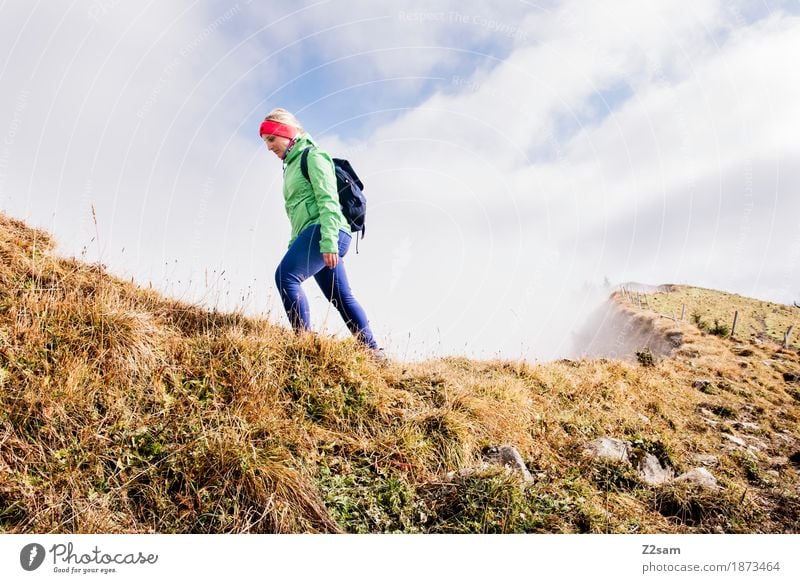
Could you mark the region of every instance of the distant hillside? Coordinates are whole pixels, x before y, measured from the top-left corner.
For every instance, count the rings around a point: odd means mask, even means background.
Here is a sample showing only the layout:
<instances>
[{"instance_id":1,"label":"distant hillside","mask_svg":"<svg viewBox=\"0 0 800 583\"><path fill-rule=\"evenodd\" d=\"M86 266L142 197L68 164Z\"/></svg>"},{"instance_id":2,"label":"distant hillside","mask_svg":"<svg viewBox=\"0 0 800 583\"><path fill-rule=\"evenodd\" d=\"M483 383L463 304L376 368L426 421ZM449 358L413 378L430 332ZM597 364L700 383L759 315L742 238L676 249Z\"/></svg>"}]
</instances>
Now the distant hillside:
<instances>
[{"instance_id":1,"label":"distant hillside","mask_svg":"<svg viewBox=\"0 0 800 583\"><path fill-rule=\"evenodd\" d=\"M688 286L671 284L654 286L637 283L627 283L620 286L607 302L591 315L574 339L579 353L591 357L609 357L634 360L636 351L645 346L658 355L668 355L681 344L682 331L674 325L670 333L670 321L689 323L700 331L726 338L733 336L735 342L748 342L758 345L783 345L788 336L787 348L800 351L800 308L745 297L735 294Z\"/></svg>"},{"instance_id":2,"label":"distant hillside","mask_svg":"<svg viewBox=\"0 0 800 583\"><path fill-rule=\"evenodd\" d=\"M243 532L797 532L800 519L800 362L796 341L786 350L777 342L797 311L702 289L697 324L688 305L696 288L681 287L640 297L617 291L606 306L616 326L602 316L584 330L589 342L607 335L606 346L618 346L618 356L534 365L516 361L474 361L461 358L379 365L353 343L314 334L296 336L287 329L234 313L216 313L167 298L106 274L101 267L53 256L50 236L0 214L0 531L8 533ZM710 333L714 318L725 324L734 305L744 315L735 338ZM520 459L499 448L501 444L515 447ZM677 308L688 304L683 322Z\"/></svg>"},{"instance_id":3,"label":"distant hillside","mask_svg":"<svg viewBox=\"0 0 800 583\"><path fill-rule=\"evenodd\" d=\"M670 286L670 291L654 294L647 299L644 307L662 314L678 318L683 314L685 319L705 330L730 331L736 317L735 339L746 341L784 343L785 333L791 328L788 347L796 350L800 349L800 308L749 298L735 294L688 286Z\"/></svg>"}]
</instances>

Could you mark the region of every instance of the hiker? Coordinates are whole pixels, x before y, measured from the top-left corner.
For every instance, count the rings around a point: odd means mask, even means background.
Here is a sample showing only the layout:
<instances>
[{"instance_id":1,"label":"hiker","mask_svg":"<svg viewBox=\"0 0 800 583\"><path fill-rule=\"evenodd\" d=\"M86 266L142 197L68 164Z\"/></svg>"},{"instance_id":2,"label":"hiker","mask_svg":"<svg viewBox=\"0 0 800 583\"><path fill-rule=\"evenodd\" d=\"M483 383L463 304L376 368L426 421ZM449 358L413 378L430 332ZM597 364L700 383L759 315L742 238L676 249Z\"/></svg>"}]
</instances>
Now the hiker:
<instances>
[{"instance_id":1,"label":"hiker","mask_svg":"<svg viewBox=\"0 0 800 583\"><path fill-rule=\"evenodd\" d=\"M313 276L326 298L334 305L357 340L369 349L381 360L385 358L373 335L365 312L353 295L349 284L343 260L351 242L351 229L341 209L332 158L314 142L291 113L280 107L268 114L260 128L260 135L269 150L284 162L283 196L292 231L288 249L275 272L276 282L284 307L293 329L297 332L310 329L310 313L308 301L301 287L302 282ZM307 180L300 165L302 152L307 149Z\"/></svg>"}]
</instances>

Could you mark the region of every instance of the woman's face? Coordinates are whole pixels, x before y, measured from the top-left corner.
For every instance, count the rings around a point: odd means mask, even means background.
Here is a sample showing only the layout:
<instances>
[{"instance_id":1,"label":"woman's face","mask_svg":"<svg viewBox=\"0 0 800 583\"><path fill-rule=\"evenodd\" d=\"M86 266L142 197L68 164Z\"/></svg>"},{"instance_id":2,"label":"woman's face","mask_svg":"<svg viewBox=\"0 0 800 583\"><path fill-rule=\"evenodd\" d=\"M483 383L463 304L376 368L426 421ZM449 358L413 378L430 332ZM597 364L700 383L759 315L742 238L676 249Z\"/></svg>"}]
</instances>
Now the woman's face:
<instances>
[{"instance_id":1,"label":"woman's face","mask_svg":"<svg viewBox=\"0 0 800 583\"><path fill-rule=\"evenodd\" d=\"M281 159L283 159L286 150L291 140L288 138L272 135L263 135L262 138L265 142L268 149Z\"/></svg>"}]
</instances>

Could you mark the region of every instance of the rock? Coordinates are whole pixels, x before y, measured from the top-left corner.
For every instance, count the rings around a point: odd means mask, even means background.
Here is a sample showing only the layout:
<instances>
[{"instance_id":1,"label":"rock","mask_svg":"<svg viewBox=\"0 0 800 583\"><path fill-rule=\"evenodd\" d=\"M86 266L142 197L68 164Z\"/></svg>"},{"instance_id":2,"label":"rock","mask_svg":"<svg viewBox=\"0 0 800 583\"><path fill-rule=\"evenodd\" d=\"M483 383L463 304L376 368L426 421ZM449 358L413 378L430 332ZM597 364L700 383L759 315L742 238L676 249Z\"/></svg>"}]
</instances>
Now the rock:
<instances>
[{"instance_id":1,"label":"rock","mask_svg":"<svg viewBox=\"0 0 800 583\"><path fill-rule=\"evenodd\" d=\"M701 407L698 410L698 412L701 416L701 418L704 422L712 427L715 427L719 425L718 421L711 418L715 415L711 411L705 408Z\"/></svg>"},{"instance_id":2,"label":"rock","mask_svg":"<svg viewBox=\"0 0 800 583\"><path fill-rule=\"evenodd\" d=\"M722 437L727 440L736 445L742 447L746 447L746 442L742 438L726 433L721 433Z\"/></svg>"},{"instance_id":3,"label":"rock","mask_svg":"<svg viewBox=\"0 0 800 583\"><path fill-rule=\"evenodd\" d=\"M645 415L641 413L638 413L637 416L642 422L646 423L650 423L650 418Z\"/></svg>"},{"instance_id":4,"label":"rock","mask_svg":"<svg viewBox=\"0 0 800 583\"><path fill-rule=\"evenodd\" d=\"M648 453L641 459L637 465L637 470L644 481L650 485L658 485L670 481L674 476L672 469L665 469L654 455Z\"/></svg>"},{"instance_id":5,"label":"rock","mask_svg":"<svg viewBox=\"0 0 800 583\"><path fill-rule=\"evenodd\" d=\"M588 443L583 450L583 454L596 459L608 459L616 461L629 461L629 456L631 452L631 445L624 441L613 438L603 437L594 440Z\"/></svg>"},{"instance_id":6,"label":"rock","mask_svg":"<svg viewBox=\"0 0 800 583\"><path fill-rule=\"evenodd\" d=\"M754 423L746 422L740 422L736 421L738 422L734 422L734 428L741 429L751 431L758 431L761 429L759 425Z\"/></svg>"},{"instance_id":7,"label":"rock","mask_svg":"<svg viewBox=\"0 0 800 583\"><path fill-rule=\"evenodd\" d=\"M719 460L716 456L709 454L698 454L694 456L695 462L707 467L715 467L719 464Z\"/></svg>"},{"instance_id":8,"label":"rock","mask_svg":"<svg viewBox=\"0 0 800 583\"><path fill-rule=\"evenodd\" d=\"M709 380L705 379L698 379L693 382L693 387L698 390L707 394L713 392L714 385Z\"/></svg>"},{"instance_id":9,"label":"rock","mask_svg":"<svg viewBox=\"0 0 800 583\"><path fill-rule=\"evenodd\" d=\"M667 339L673 348L679 348L683 343L683 333L678 331L673 331L666 334Z\"/></svg>"},{"instance_id":10,"label":"rock","mask_svg":"<svg viewBox=\"0 0 800 583\"><path fill-rule=\"evenodd\" d=\"M525 482L532 482L534 480L518 451L512 446L505 445L489 447L484 449L483 454L484 458L491 463L505 466L521 473Z\"/></svg>"},{"instance_id":11,"label":"rock","mask_svg":"<svg viewBox=\"0 0 800 583\"><path fill-rule=\"evenodd\" d=\"M707 469L697 467L675 478L674 482L687 482L695 484L708 489L716 490L720 489L716 479Z\"/></svg>"},{"instance_id":12,"label":"rock","mask_svg":"<svg viewBox=\"0 0 800 583\"><path fill-rule=\"evenodd\" d=\"M748 448L754 451L764 451L768 450L770 446L765 440L752 437L749 437L750 442Z\"/></svg>"}]
</instances>

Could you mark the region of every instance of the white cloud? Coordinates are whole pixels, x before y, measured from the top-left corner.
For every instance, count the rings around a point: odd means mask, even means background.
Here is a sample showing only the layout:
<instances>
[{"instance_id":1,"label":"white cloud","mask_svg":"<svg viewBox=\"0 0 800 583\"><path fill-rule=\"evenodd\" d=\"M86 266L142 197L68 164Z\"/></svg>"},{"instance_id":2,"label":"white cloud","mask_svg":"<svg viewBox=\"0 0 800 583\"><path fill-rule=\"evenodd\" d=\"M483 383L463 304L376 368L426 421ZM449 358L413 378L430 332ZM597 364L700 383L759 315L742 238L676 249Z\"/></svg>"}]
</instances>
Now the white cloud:
<instances>
[{"instance_id":1,"label":"white cloud","mask_svg":"<svg viewBox=\"0 0 800 583\"><path fill-rule=\"evenodd\" d=\"M53 231L67 253L77 253L95 235L89 205L97 209L102 258L112 270L154 283L173 294L257 312L269 307L284 324L271 279L289 233L280 195L280 163L260 148L251 129L285 87L296 92L309 117L328 111L323 145L335 154L350 157L366 183L370 204L367 237L347 259L352 281L380 336L398 356L422 356L432 352L548 358L568 353L572 333L607 291L598 285L607 274L612 280L684 281L789 300L800 271L797 184L798 72L788 58L798 53L799 19L777 10L753 24L742 17L735 4L706 1L691 4L624 2L596 5L572 1L538 9L525 3L457 3L323 2L301 6L273 3L139 5L100 0L79 8L7 1L0 9L0 84L0 130L6 139L0 153L0 199L3 209ZM315 325L346 333L311 285ZM441 77L434 94L419 104L420 83L387 82L395 76ZM368 139L354 140L345 121L355 113L372 122ZM314 71L345 75L328 85L313 86L310 70L329 61L339 64ZM381 113L390 97L407 108ZM332 109L325 104L337 90L344 97ZM374 85L358 102L360 82ZM98 257L93 243L86 258Z\"/></svg>"},{"instance_id":2,"label":"white cloud","mask_svg":"<svg viewBox=\"0 0 800 583\"><path fill-rule=\"evenodd\" d=\"M390 220L403 226L392 235L399 237L405 228L419 232L423 243L408 274L404 296L412 306L427 305L430 313L409 325L404 310L389 310L389 330L410 329L426 339L432 335L431 320L448 323L438 329L442 345L490 354L496 347L511 355L522 347L542 357L563 353L574 330L602 293L583 295L585 281L642 279L654 284L677 280L758 294L782 289L781 300L796 292L786 285L797 264L779 267L781 251L799 237L784 217L797 217L796 178L777 170L797 157L791 130L797 126L797 77L787 55L797 54L798 19L778 14L749 26L737 25L713 2L691 12L670 10L655 16L637 3L623 7L626 18L581 6L577 20L563 19L564 9L546 18L540 29L549 33L538 46L520 48L492 72L457 82L466 92L437 95L376 133L365 161L379 172L372 191L393 204ZM580 114L598 89L620 82L629 83L635 93L598 124L584 126L573 136L561 137L560 151L550 151L552 160L526 160L525 152L559 139L552 126L561 115ZM570 35L559 22L578 28ZM442 214L432 221L419 216Z\"/></svg>"},{"instance_id":3,"label":"white cloud","mask_svg":"<svg viewBox=\"0 0 800 583\"><path fill-rule=\"evenodd\" d=\"M230 87L247 79L251 63L246 52L237 52L231 36L244 12L240 3L207 11L195 4L176 5L99 2L80 6L35 6L19 3L3 6L16 14L3 14L3 38L14 46L2 76L4 112L17 93L25 95L26 107L12 151L13 162L3 186L3 207L55 232L66 253L77 253L95 233L89 206L96 208L103 260L140 278L164 279L161 267L176 258L201 257L213 264L221 260L220 245L202 216L225 217L237 192L231 191L240 161L253 154L252 144L238 139L224 153L221 149L251 106ZM241 195L248 205L257 203L256 187ZM280 172L264 170L262 178L277 180ZM229 156L227 164L213 165L222 154ZM271 62L259 67L261 75L270 72ZM98 258L98 250L92 247L87 257Z\"/></svg>"}]
</instances>

